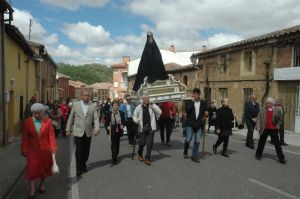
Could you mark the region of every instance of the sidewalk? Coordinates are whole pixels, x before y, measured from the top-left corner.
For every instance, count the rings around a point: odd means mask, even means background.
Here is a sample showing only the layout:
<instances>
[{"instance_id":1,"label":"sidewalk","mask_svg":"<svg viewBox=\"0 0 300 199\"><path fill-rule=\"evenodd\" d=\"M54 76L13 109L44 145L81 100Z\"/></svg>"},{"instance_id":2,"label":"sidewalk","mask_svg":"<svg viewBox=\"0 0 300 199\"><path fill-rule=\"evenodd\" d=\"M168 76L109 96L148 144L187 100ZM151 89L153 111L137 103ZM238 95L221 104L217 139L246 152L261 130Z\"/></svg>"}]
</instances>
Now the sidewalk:
<instances>
[{"instance_id":1,"label":"sidewalk","mask_svg":"<svg viewBox=\"0 0 300 199\"><path fill-rule=\"evenodd\" d=\"M20 150L21 136L17 137L19 138L14 139L11 143L6 146L2 148L0 148L0 158L1 162L0 167L0 188L1 186L0 193L0 197L1 199L5 199L11 191L11 190L17 182L22 175L24 171L26 164L26 159L20 154Z\"/></svg>"},{"instance_id":2,"label":"sidewalk","mask_svg":"<svg viewBox=\"0 0 300 199\"><path fill-rule=\"evenodd\" d=\"M300 133L297 133L285 130L285 133L284 138L285 142L289 145L298 146L300 146ZM246 137L247 133L247 129L235 129L234 131L233 129L233 134L236 134L241 135L245 137ZM255 129L254 134L254 139L258 139L259 137L259 135L257 131ZM270 139L269 137L268 139Z\"/></svg>"}]
</instances>

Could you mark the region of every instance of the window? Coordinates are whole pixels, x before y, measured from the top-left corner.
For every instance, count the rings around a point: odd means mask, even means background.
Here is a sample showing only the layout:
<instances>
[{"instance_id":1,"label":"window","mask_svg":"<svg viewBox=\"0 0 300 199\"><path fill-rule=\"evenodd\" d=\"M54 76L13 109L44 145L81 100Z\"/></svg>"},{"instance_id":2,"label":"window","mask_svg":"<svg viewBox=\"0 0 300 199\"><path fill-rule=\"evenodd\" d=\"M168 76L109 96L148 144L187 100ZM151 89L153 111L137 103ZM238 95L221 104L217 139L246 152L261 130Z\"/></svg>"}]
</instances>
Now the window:
<instances>
[{"instance_id":1,"label":"window","mask_svg":"<svg viewBox=\"0 0 300 199\"><path fill-rule=\"evenodd\" d=\"M19 116L20 120L23 120L24 118L23 113L24 109L23 104L23 96L20 96L20 105L19 109L20 107L19 113L20 115Z\"/></svg>"},{"instance_id":2,"label":"window","mask_svg":"<svg viewBox=\"0 0 300 199\"><path fill-rule=\"evenodd\" d=\"M300 116L300 82L299 85L297 87L297 92L296 107L296 116Z\"/></svg>"},{"instance_id":3,"label":"window","mask_svg":"<svg viewBox=\"0 0 300 199\"><path fill-rule=\"evenodd\" d=\"M227 55L226 54L224 55L220 55L220 60L221 72L226 73L227 69Z\"/></svg>"},{"instance_id":4,"label":"window","mask_svg":"<svg viewBox=\"0 0 300 199\"><path fill-rule=\"evenodd\" d=\"M20 71L21 67L21 54L22 53L18 52L18 68Z\"/></svg>"},{"instance_id":5,"label":"window","mask_svg":"<svg viewBox=\"0 0 300 199\"><path fill-rule=\"evenodd\" d=\"M293 50L293 66L295 66L299 67L300 65L300 43L296 43L298 44L294 45Z\"/></svg>"},{"instance_id":6,"label":"window","mask_svg":"<svg viewBox=\"0 0 300 199\"><path fill-rule=\"evenodd\" d=\"M114 87L117 88L118 86L118 82L114 82Z\"/></svg>"},{"instance_id":7,"label":"window","mask_svg":"<svg viewBox=\"0 0 300 199\"><path fill-rule=\"evenodd\" d=\"M244 57L245 71L248 72L252 72L253 66L253 51L251 50L247 50L249 51L244 51Z\"/></svg>"},{"instance_id":8,"label":"window","mask_svg":"<svg viewBox=\"0 0 300 199\"><path fill-rule=\"evenodd\" d=\"M211 102L211 88L209 88L205 87L205 99L207 102Z\"/></svg>"},{"instance_id":9,"label":"window","mask_svg":"<svg viewBox=\"0 0 300 199\"><path fill-rule=\"evenodd\" d=\"M219 89L220 93L220 98L223 99L228 97L228 88L221 88Z\"/></svg>"},{"instance_id":10,"label":"window","mask_svg":"<svg viewBox=\"0 0 300 199\"><path fill-rule=\"evenodd\" d=\"M187 86L188 80L188 79L187 75L184 75L183 78L183 84Z\"/></svg>"},{"instance_id":11,"label":"window","mask_svg":"<svg viewBox=\"0 0 300 199\"><path fill-rule=\"evenodd\" d=\"M245 88L243 89L244 95L244 101L248 101L250 98L250 97L253 93L253 88Z\"/></svg>"}]
</instances>

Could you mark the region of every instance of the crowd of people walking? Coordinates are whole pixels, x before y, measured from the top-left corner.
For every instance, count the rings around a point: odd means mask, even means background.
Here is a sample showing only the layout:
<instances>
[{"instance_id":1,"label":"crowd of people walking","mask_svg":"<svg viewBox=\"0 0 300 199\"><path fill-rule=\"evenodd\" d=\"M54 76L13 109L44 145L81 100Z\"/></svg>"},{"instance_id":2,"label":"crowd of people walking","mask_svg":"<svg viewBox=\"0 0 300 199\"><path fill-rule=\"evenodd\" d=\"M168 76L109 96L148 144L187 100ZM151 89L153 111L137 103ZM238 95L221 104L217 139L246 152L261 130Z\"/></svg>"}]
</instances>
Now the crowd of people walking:
<instances>
[{"instance_id":1,"label":"crowd of people walking","mask_svg":"<svg viewBox=\"0 0 300 199\"><path fill-rule=\"evenodd\" d=\"M34 96L26 107L26 118L23 128L21 152L27 159L26 177L30 182L31 188L28 198L33 198L35 194L35 180L41 179L39 192L44 193L46 178L52 175L53 157L57 149L56 138L61 133L64 137L72 134L75 145L76 171L77 178L88 171L87 164L89 157L91 141L93 135L97 136L100 132L100 126L102 122L111 142L112 165L118 164L118 157L120 149L120 138L127 132L129 148L138 144L137 159L147 165L151 165L151 153L154 139L155 131L159 129L160 133L161 144L171 147L170 142L175 120L178 112L174 102L162 102L157 104L152 101L148 95L144 95L140 104L133 103L130 95L125 95L123 99L107 100L106 103L91 103L88 91L84 89L82 100L69 104L69 101L55 102L50 101L45 105L37 102ZM221 99L221 107L217 108L215 99L208 105L206 101L201 98L201 89L195 88L191 99L184 103L182 118L182 123L185 134L185 139L183 147L183 158L189 158L188 154L190 143L194 137L192 152L190 157L196 164L200 162L199 152L201 135L205 132L209 132L211 127L215 127L213 131L218 137L212 148L213 153L217 154L218 147L223 143L222 156L229 157L228 150L229 139L235 120L234 114L229 105L229 98ZM260 135L255 156L256 160L261 160L264 147L268 136L272 137L270 142L275 145L276 152L280 163L286 164L286 160L281 147L287 145L284 141L284 128L283 124L284 110L279 99L276 101L270 97L266 99L265 105L261 107L256 101L256 96L253 94L245 105L244 119L248 129L245 145L251 149L255 149L253 134L255 127ZM146 145L146 154L143 153Z\"/></svg>"}]
</instances>

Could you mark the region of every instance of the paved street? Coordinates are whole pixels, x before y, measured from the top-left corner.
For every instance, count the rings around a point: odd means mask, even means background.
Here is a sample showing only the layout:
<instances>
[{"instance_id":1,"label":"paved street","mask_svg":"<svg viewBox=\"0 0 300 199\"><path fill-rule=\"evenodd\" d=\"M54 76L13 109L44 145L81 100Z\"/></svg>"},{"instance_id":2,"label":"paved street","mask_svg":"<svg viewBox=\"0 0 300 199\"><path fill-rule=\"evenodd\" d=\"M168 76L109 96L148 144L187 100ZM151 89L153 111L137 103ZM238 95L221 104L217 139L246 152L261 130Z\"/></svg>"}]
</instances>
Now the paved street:
<instances>
[{"instance_id":1,"label":"paved street","mask_svg":"<svg viewBox=\"0 0 300 199\"><path fill-rule=\"evenodd\" d=\"M120 153L120 163L115 166L111 165L110 143L105 133L93 139L90 158L88 163L89 172L84 174L77 182L75 177L74 160L70 169L70 155L74 149L70 148L70 139L59 138L59 144L58 161L61 171L60 175L49 178L47 185L47 192L42 195L38 194L36 198L75 199L106 199L118 198L127 199L141 198L145 199L162 198L178 199L186 198L190 199L207 198L240 198L270 198L274 199L293 198L300 198L300 147L290 145L283 148L289 164L283 165L277 162L274 147L268 144L265 149L262 161L254 160L254 151L245 147L243 141L244 137L240 135L232 135L229 145L230 158L212 154L212 146L216 139L215 135L209 134L206 138L206 153L205 160L201 160L200 164L195 163L188 159L184 159L182 155L183 139L180 128L177 128L172 137L171 147L161 145L158 132L156 133L152 156L153 166L147 166L137 160L131 161L131 149L127 142L127 137L122 138ZM26 181L22 180L16 188L10 198L15 199L25 198L28 188Z\"/></svg>"}]
</instances>

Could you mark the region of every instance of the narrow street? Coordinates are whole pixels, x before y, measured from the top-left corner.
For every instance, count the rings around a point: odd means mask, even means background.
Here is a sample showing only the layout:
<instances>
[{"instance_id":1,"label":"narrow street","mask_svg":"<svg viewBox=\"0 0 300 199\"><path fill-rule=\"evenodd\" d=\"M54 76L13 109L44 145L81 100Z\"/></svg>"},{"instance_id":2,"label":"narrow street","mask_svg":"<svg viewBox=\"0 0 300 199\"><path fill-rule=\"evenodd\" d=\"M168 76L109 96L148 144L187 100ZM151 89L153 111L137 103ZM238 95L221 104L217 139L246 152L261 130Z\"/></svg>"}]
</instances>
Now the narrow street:
<instances>
[{"instance_id":1,"label":"narrow street","mask_svg":"<svg viewBox=\"0 0 300 199\"><path fill-rule=\"evenodd\" d=\"M51 177L47 182L47 192L43 194L37 194L37 198L50 199L94 199L98 198L105 199L135 199L170 198L174 199L185 198L190 199L203 198L245 199L256 198L276 198L280 199L287 198L300 198L300 191L299 187L300 181L300 148L290 145L283 148L285 156L288 161L287 165L282 165L276 161L276 154L273 146L267 144L261 161L254 160L254 151L244 147L244 137L236 134L231 137L229 144L229 158L212 154L212 145L216 140L216 136L212 134L206 135L206 150L205 160L201 160L199 164L193 162L189 159L184 159L182 155L183 138L181 132L181 128L176 128L172 135L171 148L160 144L159 132L156 132L152 156L153 165L148 166L137 160L131 160L132 147L128 147L127 136L122 138L118 165L111 166L110 142L103 128L99 137L93 137L88 167L89 171L77 180L75 173L74 160L71 161L74 149L70 144L70 140L61 138L58 139L59 151L57 156L61 174ZM15 190L11 199L26 198L28 187L27 181L22 180Z\"/></svg>"}]
</instances>

